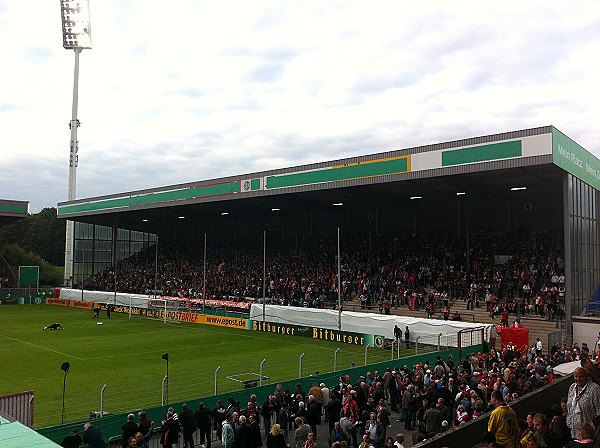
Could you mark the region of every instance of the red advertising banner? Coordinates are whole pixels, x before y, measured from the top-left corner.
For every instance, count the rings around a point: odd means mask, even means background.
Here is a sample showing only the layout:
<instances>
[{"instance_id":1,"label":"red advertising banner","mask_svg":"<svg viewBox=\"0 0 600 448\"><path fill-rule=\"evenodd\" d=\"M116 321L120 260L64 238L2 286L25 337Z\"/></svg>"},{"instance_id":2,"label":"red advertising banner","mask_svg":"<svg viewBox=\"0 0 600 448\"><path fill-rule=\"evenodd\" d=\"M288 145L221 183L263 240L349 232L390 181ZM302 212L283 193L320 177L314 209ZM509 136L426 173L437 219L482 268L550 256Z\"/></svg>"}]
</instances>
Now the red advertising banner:
<instances>
[{"instance_id":1,"label":"red advertising banner","mask_svg":"<svg viewBox=\"0 0 600 448\"><path fill-rule=\"evenodd\" d=\"M509 344L517 346L522 353L526 353L529 349L529 332L528 328L501 327L497 327L497 332L499 332L501 336L501 348L503 349Z\"/></svg>"}]
</instances>

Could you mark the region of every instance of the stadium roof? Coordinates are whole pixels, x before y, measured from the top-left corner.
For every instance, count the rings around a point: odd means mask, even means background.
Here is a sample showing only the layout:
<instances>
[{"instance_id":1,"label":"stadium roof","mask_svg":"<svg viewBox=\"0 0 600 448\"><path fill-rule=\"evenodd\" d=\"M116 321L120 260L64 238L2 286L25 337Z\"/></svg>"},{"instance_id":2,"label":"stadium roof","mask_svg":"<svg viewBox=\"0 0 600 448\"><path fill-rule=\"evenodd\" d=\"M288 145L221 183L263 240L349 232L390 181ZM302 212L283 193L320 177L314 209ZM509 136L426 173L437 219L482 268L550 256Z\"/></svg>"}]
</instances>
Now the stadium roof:
<instances>
[{"instance_id":1,"label":"stadium roof","mask_svg":"<svg viewBox=\"0 0 600 448\"><path fill-rule=\"evenodd\" d=\"M497 198L510 194L510 188L526 185L527 188L562 189L562 181L565 170L600 190L600 160L551 125L537 128L471 138L299 166L110 195L58 203L58 217L96 224L112 226L114 215L118 214L118 227L152 232L156 223L172 220L184 215L188 218L221 214L233 208L239 213L269 212L274 208L328 209L335 203L353 204L372 201L401 203L415 196L436 195L453 195L470 192Z\"/></svg>"},{"instance_id":2,"label":"stadium roof","mask_svg":"<svg viewBox=\"0 0 600 448\"><path fill-rule=\"evenodd\" d=\"M0 199L0 225L7 224L26 217L29 215L28 210L29 201L17 201L4 199Z\"/></svg>"},{"instance_id":3,"label":"stadium roof","mask_svg":"<svg viewBox=\"0 0 600 448\"><path fill-rule=\"evenodd\" d=\"M36 448L46 448L61 447L57 444L17 421L10 420L1 416L0 417L0 445L4 448L21 448L25 447Z\"/></svg>"}]
</instances>

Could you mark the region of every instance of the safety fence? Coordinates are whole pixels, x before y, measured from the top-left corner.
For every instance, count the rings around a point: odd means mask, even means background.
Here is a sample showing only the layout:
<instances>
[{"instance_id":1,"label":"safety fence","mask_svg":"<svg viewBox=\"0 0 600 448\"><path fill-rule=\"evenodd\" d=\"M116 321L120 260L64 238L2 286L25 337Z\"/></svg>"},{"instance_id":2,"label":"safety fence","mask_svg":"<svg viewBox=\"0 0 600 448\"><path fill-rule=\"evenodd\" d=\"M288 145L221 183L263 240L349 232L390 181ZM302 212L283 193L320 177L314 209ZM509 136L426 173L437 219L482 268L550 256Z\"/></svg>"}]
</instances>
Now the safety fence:
<instances>
[{"instance_id":1,"label":"safety fence","mask_svg":"<svg viewBox=\"0 0 600 448\"><path fill-rule=\"evenodd\" d=\"M281 381L283 389L295 390L298 383L307 391L315 383L324 383L330 386L336 385L339 377L347 374L354 384L367 370L372 371L378 370L383 371L388 368L405 365L411 366L420 361L434 361L430 358L423 358L424 354L415 355L373 363L369 363L362 368L356 366L320 374ZM250 394L255 394L260 404L268 394L272 394L275 388L275 384L265 384L260 381L251 389L244 389L198 398L191 397L186 402L191 409L196 409L201 401L210 409L215 407L218 399L225 403L230 398L242 402L247 402ZM121 427L126 420L128 411L117 414L109 415L91 420L95 426L101 430L105 440L113 439L121 435ZM82 427L85 422L90 420L72 422L67 425L54 426L38 430L39 433L59 444L73 427ZM169 407L173 406L176 411L180 412L183 401L145 409L148 417L158 423L164 419ZM455 359L460 359L463 353L470 352L477 352L482 350L482 344L469 347L453 348L429 354L446 357L451 353ZM133 409L128 412L135 412L141 409Z\"/></svg>"}]
</instances>

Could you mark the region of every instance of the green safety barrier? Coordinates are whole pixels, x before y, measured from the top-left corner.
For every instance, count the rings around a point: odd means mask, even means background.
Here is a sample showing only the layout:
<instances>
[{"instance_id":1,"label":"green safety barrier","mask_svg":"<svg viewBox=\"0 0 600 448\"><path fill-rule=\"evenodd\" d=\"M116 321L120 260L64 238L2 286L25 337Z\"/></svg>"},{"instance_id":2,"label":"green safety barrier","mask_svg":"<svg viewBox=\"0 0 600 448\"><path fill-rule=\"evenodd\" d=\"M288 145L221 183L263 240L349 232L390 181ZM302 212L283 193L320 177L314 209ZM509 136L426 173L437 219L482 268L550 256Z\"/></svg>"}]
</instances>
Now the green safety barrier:
<instances>
[{"instance_id":1,"label":"green safety barrier","mask_svg":"<svg viewBox=\"0 0 600 448\"><path fill-rule=\"evenodd\" d=\"M438 355L446 358L451 353L455 359L461 359L463 353L481 352L484 345L480 344L461 349L455 348L437 352L431 352L378 363L295 379L280 382L284 390L288 389L293 392L296 388L296 384L300 383L304 390L308 391L314 383L324 383L330 387L335 387L340 376L349 375L350 379L353 384L367 371L384 371L388 368L401 367L406 364L411 367L418 362L427 360L433 362ZM138 411L133 409L127 412L106 416L102 418L81 421L37 430L37 432L56 443L60 443L73 427L82 428L87 421L93 422L94 426L100 429L105 440L122 434L122 425L126 422L128 413ZM275 383L238 391L200 398L191 398L185 401L192 410L198 409L198 403L203 402L210 409L215 408L217 400L221 400L226 407L229 397L246 404L251 394L255 394L259 403L262 404L267 396L273 393L275 389ZM158 426L165 417L169 407L173 407L178 413L184 401L163 406L145 409L148 418L155 421Z\"/></svg>"}]
</instances>

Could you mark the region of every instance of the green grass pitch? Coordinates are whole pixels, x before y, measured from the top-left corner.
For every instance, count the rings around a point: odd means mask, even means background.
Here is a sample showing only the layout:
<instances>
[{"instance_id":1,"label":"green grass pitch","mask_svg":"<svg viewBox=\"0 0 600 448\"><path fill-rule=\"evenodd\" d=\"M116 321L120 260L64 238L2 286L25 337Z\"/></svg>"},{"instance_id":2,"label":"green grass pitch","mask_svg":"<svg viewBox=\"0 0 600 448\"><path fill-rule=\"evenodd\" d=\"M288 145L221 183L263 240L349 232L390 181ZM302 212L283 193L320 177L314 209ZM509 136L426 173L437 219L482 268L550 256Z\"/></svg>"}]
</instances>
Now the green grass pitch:
<instances>
[{"instance_id":1,"label":"green grass pitch","mask_svg":"<svg viewBox=\"0 0 600 448\"><path fill-rule=\"evenodd\" d=\"M306 376L318 370L322 373L333 371L334 352L338 344L305 338L239 330L195 324L170 323L142 318L128 319L127 315L113 313L109 321L102 312L100 319L93 319L91 311L51 305L0 306L0 357L3 365L0 371L0 396L27 390L35 390L35 426L39 428L60 424L64 373L60 367L67 360L71 367L66 379L65 422L87 419L91 411L100 411L100 394L103 384L107 385L104 410L114 413L161 405L161 382L166 373L166 362L160 358L164 352L169 352L169 403L213 395L215 370L219 367L218 393L242 389L242 385L226 378L230 375L259 372L260 362L265 359L264 373L272 382L298 378L300 356L303 352L302 373ZM353 361L358 367L364 364L364 347L342 346L337 358L337 369L348 368ZM391 359L390 350L368 349L368 364ZM64 330L42 331L43 327L56 322L62 324Z\"/></svg>"}]
</instances>

